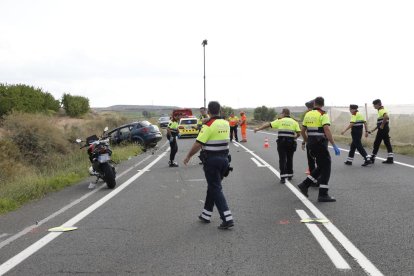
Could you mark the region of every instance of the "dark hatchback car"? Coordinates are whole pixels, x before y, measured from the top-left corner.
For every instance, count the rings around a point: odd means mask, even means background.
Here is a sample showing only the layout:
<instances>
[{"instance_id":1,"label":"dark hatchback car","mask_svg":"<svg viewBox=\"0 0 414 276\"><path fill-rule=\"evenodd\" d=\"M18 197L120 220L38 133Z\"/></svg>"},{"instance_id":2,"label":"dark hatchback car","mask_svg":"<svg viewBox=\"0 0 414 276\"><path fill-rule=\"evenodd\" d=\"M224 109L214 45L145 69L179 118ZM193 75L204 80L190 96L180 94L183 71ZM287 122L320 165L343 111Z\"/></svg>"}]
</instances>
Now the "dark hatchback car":
<instances>
[{"instance_id":1,"label":"dark hatchback car","mask_svg":"<svg viewBox=\"0 0 414 276\"><path fill-rule=\"evenodd\" d=\"M109 136L112 143L117 144L126 141L134 142L139 144L145 147L152 147L156 146L158 142L162 139L162 135L158 127L159 126L154 125L147 121L138 121L140 122L135 122L121 126L110 131L106 134Z\"/></svg>"}]
</instances>

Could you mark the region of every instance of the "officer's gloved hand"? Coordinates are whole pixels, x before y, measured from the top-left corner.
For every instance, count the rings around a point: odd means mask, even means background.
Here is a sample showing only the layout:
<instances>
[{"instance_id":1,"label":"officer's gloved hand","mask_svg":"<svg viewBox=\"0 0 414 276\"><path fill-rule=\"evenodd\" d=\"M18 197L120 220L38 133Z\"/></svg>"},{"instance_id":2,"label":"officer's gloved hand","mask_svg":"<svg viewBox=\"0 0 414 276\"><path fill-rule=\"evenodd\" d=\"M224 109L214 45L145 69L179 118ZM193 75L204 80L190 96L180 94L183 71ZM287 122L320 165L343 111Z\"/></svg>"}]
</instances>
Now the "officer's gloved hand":
<instances>
[{"instance_id":1,"label":"officer's gloved hand","mask_svg":"<svg viewBox=\"0 0 414 276\"><path fill-rule=\"evenodd\" d=\"M334 151L336 156L339 156L340 155L340 151L338 147L334 144L333 147Z\"/></svg>"}]
</instances>

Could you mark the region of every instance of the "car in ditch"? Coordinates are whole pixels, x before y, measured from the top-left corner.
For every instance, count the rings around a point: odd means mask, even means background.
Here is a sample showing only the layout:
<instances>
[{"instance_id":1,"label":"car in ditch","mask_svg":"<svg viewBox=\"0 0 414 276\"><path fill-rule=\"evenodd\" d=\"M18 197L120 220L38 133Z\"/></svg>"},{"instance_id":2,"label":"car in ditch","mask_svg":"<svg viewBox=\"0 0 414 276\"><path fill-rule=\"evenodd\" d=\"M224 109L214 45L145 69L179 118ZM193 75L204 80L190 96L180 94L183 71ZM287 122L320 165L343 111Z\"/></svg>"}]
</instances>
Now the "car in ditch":
<instances>
[{"instance_id":1,"label":"car in ditch","mask_svg":"<svg viewBox=\"0 0 414 276\"><path fill-rule=\"evenodd\" d=\"M160 140L162 139L162 135L158 127L159 126L154 125L147 121L139 121L126 124L111 130L106 134L110 139L111 143L115 144L119 144L123 142L133 142L138 144L145 148L155 147Z\"/></svg>"}]
</instances>

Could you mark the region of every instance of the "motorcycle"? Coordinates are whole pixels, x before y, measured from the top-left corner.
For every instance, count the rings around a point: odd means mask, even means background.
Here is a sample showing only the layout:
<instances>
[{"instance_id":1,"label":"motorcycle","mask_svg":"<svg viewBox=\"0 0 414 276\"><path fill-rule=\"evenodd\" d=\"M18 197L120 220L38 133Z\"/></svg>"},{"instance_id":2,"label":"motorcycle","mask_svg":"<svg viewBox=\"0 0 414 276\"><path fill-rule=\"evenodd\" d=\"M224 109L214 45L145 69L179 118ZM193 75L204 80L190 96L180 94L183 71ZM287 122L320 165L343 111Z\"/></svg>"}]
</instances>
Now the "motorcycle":
<instances>
[{"instance_id":1,"label":"motorcycle","mask_svg":"<svg viewBox=\"0 0 414 276\"><path fill-rule=\"evenodd\" d=\"M100 179L104 180L104 181L109 189L114 189L116 185L116 179L115 181L116 173L115 164L111 159L112 151L109 145L109 138L104 136L105 132L109 129L106 127L103 133L101 138L95 135L90 136L86 138L85 144L79 148L82 149L88 146L87 152L92 165L89 169L90 176L96 176L97 178L95 184L91 184L88 188L94 188ZM78 144L82 144L82 140L78 138L76 141Z\"/></svg>"}]
</instances>

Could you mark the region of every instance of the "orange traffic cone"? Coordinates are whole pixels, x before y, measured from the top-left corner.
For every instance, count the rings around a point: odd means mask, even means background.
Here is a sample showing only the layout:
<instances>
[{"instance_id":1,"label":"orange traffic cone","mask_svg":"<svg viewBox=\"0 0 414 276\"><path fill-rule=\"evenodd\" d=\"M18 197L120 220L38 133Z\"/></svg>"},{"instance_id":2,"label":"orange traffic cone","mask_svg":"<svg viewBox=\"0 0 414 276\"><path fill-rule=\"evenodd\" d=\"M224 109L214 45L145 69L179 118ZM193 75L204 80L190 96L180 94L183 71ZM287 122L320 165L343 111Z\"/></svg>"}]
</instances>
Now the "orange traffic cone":
<instances>
[{"instance_id":1,"label":"orange traffic cone","mask_svg":"<svg viewBox=\"0 0 414 276\"><path fill-rule=\"evenodd\" d=\"M268 138L265 138L264 144L264 148L269 148L269 145Z\"/></svg>"}]
</instances>

